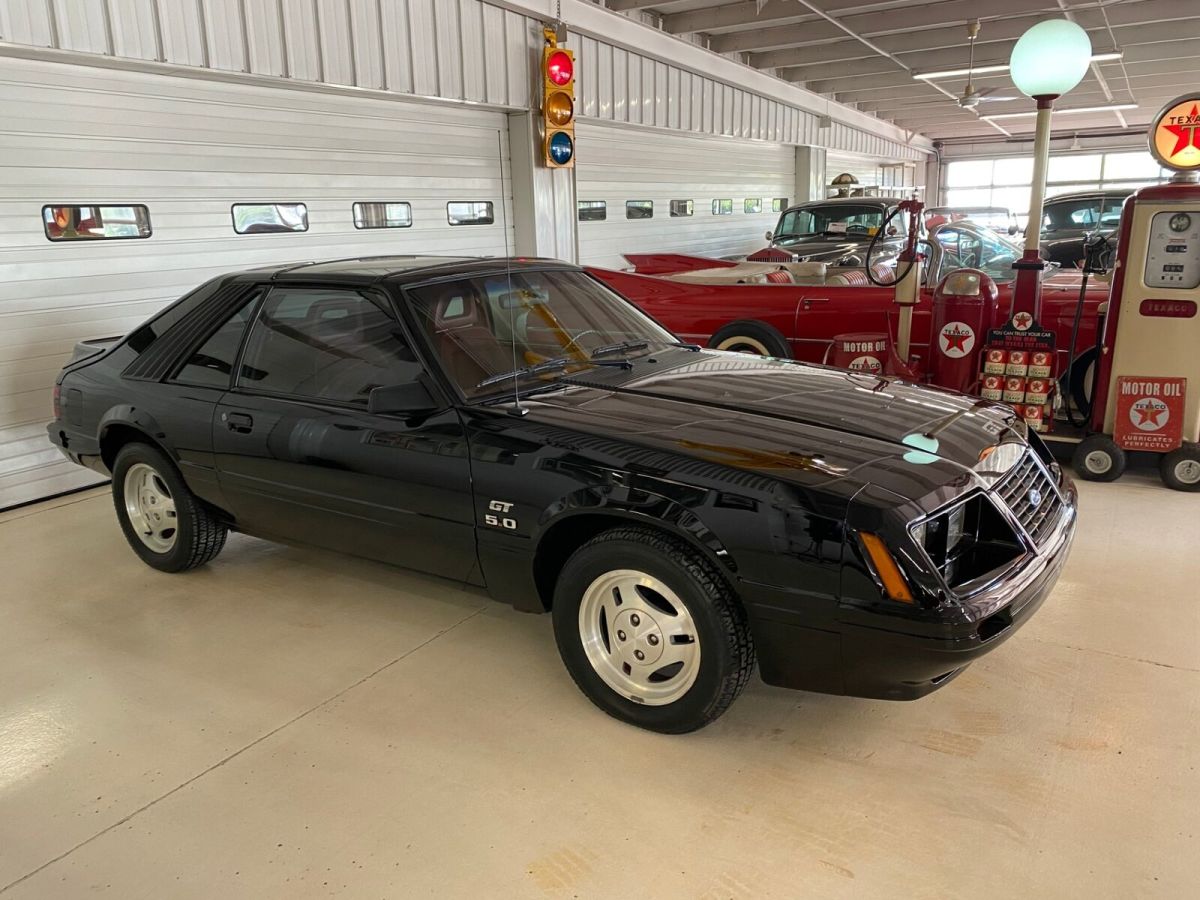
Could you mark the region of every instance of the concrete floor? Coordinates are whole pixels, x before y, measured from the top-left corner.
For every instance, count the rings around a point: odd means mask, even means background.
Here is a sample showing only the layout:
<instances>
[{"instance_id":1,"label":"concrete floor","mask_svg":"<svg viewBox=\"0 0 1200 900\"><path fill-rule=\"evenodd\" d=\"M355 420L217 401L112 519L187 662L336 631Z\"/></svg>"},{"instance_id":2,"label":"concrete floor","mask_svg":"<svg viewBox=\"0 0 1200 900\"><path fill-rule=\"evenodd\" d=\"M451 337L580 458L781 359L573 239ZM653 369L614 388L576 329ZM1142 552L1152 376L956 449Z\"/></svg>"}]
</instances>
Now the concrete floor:
<instances>
[{"instance_id":1,"label":"concrete floor","mask_svg":"<svg viewBox=\"0 0 1200 900\"><path fill-rule=\"evenodd\" d=\"M663 737L625 727L594 709L575 689L555 655L549 618L519 615L472 592L378 565L236 537L213 565L185 577L156 574L128 551L103 490L0 515L0 897L15 898L464 897L1177 898L1196 895L1193 861L1200 832L1200 498L1167 491L1150 477L1128 477L1116 485L1082 485L1082 526L1073 557L1053 596L1024 630L945 689L917 703L897 704L787 692L754 683L719 723L691 737Z\"/></svg>"}]
</instances>

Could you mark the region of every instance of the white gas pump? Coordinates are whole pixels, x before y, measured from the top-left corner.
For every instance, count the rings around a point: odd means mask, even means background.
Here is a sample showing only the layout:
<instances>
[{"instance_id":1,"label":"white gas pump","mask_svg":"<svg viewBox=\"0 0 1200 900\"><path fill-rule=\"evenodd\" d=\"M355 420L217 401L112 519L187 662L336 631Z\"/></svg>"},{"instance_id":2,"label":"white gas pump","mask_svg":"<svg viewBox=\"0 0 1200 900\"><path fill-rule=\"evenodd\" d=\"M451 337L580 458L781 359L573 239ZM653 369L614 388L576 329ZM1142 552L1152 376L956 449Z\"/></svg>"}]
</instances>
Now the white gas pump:
<instances>
[{"instance_id":1,"label":"white gas pump","mask_svg":"<svg viewBox=\"0 0 1200 900\"><path fill-rule=\"evenodd\" d=\"M1131 451L1160 453L1160 471L1165 484L1178 490L1200 491L1200 182L1200 93L1172 100L1156 117L1150 128L1150 150L1160 162L1178 173L1170 183L1141 189L1125 200L1107 313L1096 376L1089 434L1075 450L1074 465L1081 478L1109 482L1123 474Z\"/></svg>"}]
</instances>

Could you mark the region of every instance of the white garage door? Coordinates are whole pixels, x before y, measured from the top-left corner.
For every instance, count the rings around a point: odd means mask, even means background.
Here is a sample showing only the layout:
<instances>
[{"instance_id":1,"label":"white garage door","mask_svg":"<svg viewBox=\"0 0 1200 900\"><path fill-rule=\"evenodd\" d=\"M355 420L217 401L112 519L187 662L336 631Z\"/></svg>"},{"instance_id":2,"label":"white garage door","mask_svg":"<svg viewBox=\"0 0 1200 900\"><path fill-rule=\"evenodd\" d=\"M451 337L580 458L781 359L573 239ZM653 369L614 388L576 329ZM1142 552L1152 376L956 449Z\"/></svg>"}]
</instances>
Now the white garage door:
<instances>
[{"instance_id":1,"label":"white garage door","mask_svg":"<svg viewBox=\"0 0 1200 900\"><path fill-rule=\"evenodd\" d=\"M216 273L272 263L387 253L503 254L506 246L502 222L511 220L509 171L506 115L497 112L34 61L0 58L0 331L0 510L96 481L95 476L62 460L44 436L54 378L78 339L123 334L167 303ZM50 241L42 211L99 204L147 207L152 234L147 239ZM300 204L306 205L307 232L235 234L231 209L236 204ZM406 202L412 225L361 231L354 226L353 203L393 203L386 211L394 223L403 223ZM447 203L493 203L494 224L450 225ZM502 182L498 154L505 155Z\"/></svg>"},{"instance_id":2,"label":"white garage door","mask_svg":"<svg viewBox=\"0 0 1200 900\"><path fill-rule=\"evenodd\" d=\"M581 263L618 268L627 265L621 254L631 252L666 251L718 257L748 253L764 245L764 232L773 227L778 217L772 202L782 200L784 205L794 196L795 152L790 145L672 134L581 121L577 127L578 165L576 172L577 196L584 209L578 228Z\"/></svg>"}]
</instances>

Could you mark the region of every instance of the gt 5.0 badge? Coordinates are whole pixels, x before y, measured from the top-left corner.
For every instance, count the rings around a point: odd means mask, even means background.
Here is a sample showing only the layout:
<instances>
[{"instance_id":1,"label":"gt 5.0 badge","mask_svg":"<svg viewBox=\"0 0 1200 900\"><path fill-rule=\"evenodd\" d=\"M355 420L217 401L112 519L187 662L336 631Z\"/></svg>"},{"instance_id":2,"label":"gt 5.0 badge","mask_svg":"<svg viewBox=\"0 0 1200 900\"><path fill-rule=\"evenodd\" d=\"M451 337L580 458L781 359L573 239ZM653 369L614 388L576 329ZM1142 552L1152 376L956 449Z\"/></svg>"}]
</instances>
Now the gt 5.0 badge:
<instances>
[{"instance_id":1,"label":"gt 5.0 badge","mask_svg":"<svg viewBox=\"0 0 1200 900\"><path fill-rule=\"evenodd\" d=\"M513 518L502 515L496 515L496 513L505 514L511 510L513 503L495 500L489 502L488 509L491 511L484 516L485 525L507 529L514 530L518 527L517 521Z\"/></svg>"}]
</instances>

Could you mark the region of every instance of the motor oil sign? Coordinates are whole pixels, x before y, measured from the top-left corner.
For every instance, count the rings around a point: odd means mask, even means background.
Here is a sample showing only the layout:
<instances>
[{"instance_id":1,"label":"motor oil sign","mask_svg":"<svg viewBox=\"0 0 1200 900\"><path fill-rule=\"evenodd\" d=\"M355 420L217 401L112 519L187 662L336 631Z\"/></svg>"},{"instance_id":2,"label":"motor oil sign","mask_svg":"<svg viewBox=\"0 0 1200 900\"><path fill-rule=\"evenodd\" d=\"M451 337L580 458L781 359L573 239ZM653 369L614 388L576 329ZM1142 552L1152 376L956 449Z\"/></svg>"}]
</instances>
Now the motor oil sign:
<instances>
[{"instance_id":1,"label":"motor oil sign","mask_svg":"<svg viewBox=\"0 0 1200 900\"><path fill-rule=\"evenodd\" d=\"M1143 450L1157 452L1170 452L1181 445L1186 379L1181 377L1136 376L1118 376L1116 388L1117 392L1114 438L1117 444L1128 450Z\"/></svg>"}]
</instances>

